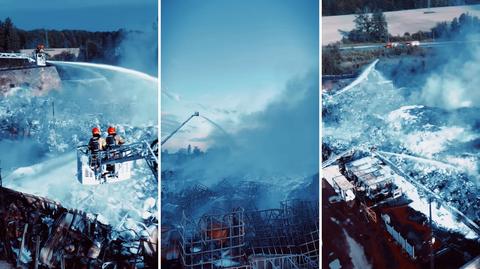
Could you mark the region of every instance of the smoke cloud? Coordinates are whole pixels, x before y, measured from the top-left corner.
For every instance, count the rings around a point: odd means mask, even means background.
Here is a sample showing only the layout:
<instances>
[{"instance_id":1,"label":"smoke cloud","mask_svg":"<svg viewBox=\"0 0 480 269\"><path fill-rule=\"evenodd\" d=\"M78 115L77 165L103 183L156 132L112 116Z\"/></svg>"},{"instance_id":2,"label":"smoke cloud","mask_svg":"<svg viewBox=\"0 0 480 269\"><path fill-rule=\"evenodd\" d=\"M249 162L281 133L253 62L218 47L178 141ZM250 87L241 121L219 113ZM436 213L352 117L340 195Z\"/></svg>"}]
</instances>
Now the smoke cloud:
<instances>
[{"instance_id":1,"label":"smoke cloud","mask_svg":"<svg viewBox=\"0 0 480 269\"><path fill-rule=\"evenodd\" d=\"M120 66L140 71L156 77L158 72L158 58L157 25L152 22L152 25L147 25L142 32L137 31L133 32L128 32L125 38L118 49L121 56L119 63Z\"/></svg>"},{"instance_id":2,"label":"smoke cloud","mask_svg":"<svg viewBox=\"0 0 480 269\"><path fill-rule=\"evenodd\" d=\"M480 45L477 37L469 35L460 37L458 39L467 41L467 43L457 43L450 47L440 49L436 54L446 58L444 63L439 69L428 75L426 82L421 91L421 98L426 105L444 108L450 110L465 107L477 107L480 100L480 91L478 91L478 85L480 85L480 76L478 76L480 69L479 60L480 62Z\"/></svg>"},{"instance_id":3,"label":"smoke cloud","mask_svg":"<svg viewBox=\"0 0 480 269\"><path fill-rule=\"evenodd\" d=\"M208 139L214 143L203 157L193 159L184 165L183 172L186 178L196 178L203 177L202 183L211 185L225 178L257 178L261 182L269 181L273 177L278 176L278 180L284 180L289 176L311 176L318 173L319 123L319 100L318 72L313 71L304 77L294 79L287 83L286 88L282 94L262 111L246 115L240 117L237 132L228 135L219 130L212 133Z\"/></svg>"}]
</instances>

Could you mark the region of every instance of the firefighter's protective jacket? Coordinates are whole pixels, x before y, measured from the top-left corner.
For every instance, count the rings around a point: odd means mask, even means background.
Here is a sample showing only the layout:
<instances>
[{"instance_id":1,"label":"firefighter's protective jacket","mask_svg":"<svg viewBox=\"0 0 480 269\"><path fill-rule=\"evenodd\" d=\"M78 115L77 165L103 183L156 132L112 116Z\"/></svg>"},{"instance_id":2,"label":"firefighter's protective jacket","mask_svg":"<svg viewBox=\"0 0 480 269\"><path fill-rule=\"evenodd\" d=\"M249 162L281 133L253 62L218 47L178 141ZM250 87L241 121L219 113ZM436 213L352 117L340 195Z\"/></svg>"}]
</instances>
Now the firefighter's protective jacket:
<instances>
[{"instance_id":1,"label":"firefighter's protective jacket","mask_svg":"<svg viewBox=\"0 0 480 269\"><path fill-rule=\"evenodd\" d=\"M95 136L91 138L88 145L90 151L93 153L103 150L105 150L107 145L106 146L106 141L104 138Z\"/></svg>"},{"instance_id":2,"label":"firefighter's protective jacket","mask_svg":"<svg viewBox=\"0 0 480 269\"><path fill-rule=\"evenodd\" d=\"M111 147L124 144L125 142L123 138L117 134L113 135L108 135L106 139L106 143L107 147Z\"/></svg>"}]
</instances>

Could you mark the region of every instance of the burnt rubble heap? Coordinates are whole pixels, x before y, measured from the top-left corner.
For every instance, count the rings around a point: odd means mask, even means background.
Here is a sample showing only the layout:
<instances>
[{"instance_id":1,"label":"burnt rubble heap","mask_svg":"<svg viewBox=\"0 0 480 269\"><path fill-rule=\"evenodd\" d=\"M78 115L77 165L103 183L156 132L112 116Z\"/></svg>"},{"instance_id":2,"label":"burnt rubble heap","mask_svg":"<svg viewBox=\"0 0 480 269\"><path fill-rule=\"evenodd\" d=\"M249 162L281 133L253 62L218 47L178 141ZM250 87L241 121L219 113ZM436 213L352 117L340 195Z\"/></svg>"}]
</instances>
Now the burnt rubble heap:
<instances>
[{"instance_id":1,"label":"burnt rubble heap","mask_svg":"<svg viewBox=\"0 0 480 269\"><path fill-rule=\"evenodd\" d=\"M67 268L71 269L82 268L157 268L157 220L153 218L145 221L138 226L144 228L140 230L132 227L123 229L115 228L103 223L101 216L64 208L60 204L45 198L35 196L0 187L0 260L4 260L17 268Z\"/></svg>"},{"instance_id":2,"label":"burnt rubble heap","mask_svg":"<svg viewBox=\"0 0 480 269\"><path fill-rule=\"evenodd\" d=\"M319 218L318 201L296 199L284 200L277 208L263 209L256 209L258 199L268 186L259 182L247 181L236 182L224 180L209 188L198 183L192 185L177 193L169 192L164 184L162 200L162 264L169 268L207 269L222 268L235 268L239 269L260 268L319 268L318 256L319 250Z\"/></svg>"}]
</instances>

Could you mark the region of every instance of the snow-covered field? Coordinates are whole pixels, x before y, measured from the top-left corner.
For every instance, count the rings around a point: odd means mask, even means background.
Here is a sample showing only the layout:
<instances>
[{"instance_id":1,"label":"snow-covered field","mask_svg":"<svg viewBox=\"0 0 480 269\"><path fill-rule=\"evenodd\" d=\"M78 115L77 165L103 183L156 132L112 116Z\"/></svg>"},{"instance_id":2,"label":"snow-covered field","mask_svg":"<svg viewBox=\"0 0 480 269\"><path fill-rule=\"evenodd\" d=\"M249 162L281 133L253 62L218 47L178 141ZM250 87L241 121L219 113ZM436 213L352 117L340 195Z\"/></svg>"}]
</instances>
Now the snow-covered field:
<instances>
[{"instance_id":1,"label":"snow-covered field","mask_svg":"<svg viewBox=\"0 0 480 269\"><path fill-rule=\"evenodd\" d=\"M449 21L463 13L468 13L475 16L480 16L480 5L472 5L470 6L459 6L447 7L431 8L432 13L425 13L429 9L419 9L398 11L384 12L387 20L389 33L393 35L403 35L405 32L414 33L421 30L424 31L428 31L438 23L438 22ZM349 31L354 28L354 21L355 15L340 15L338 16L326 16L322 17L322 44L325 45L341 40L342 36L338 30Z\"/></svg>"},{"instance_id":2,"label":"snow-covered field","mask_svg":"<svg viewBox=\"0 0 480 269\"><path fill-rule=\"evenodd\" d=\"M99 126L104 133L109 125L115 125L118 133L126 139L126 143L132 143L144 140L151 141L157 138L157 86L156 79L135 71L109 66L90 65L60 65L64 81L61 89L40 95L31 95L28 88L23 88L1 99L0 119L18 130L12 135L10 129L4 131L0 146L4 149L0 155L0 159L9 161L2 162L4 186L15 190L46 197L59 202L65 207L83 210L92 214L99 214L111 224L116 225L125 217L139 220L147 215L146 211L155 212L155 203L158 193L156 180L143 160L136 161L132 179L110 185L84 186L77 181L76 146L88 144L91 127Z\"/></svg>"}]
</instances>

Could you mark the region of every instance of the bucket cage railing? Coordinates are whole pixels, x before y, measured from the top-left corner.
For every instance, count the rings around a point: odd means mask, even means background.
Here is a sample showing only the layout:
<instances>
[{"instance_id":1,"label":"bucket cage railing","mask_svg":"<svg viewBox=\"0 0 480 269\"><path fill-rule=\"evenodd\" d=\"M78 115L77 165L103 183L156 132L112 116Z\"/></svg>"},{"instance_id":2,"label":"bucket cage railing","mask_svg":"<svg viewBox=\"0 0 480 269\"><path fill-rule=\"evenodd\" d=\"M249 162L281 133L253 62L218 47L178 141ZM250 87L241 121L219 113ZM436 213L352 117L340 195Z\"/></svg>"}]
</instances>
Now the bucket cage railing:
<instances>
[{"instance_id":1,"label":"bucket cage railing","mask_svg":"<svg viewBox=\"0 0 480 269\"><path fill-rule=\"evenodd\" d=\"M124 145L119 145L109 149L92 152L87 145L82 145L77 147L77 171L78 179L83 183L88 176L93 173L96 180L100 180L102 176L106 173L108 167L115 167L116 170L118 165L120 168L123 164L124 169L130 170L130 165L125 168L125 164L140 159L144 159L158 181L158 171L157 167L158 161L158 157L152 148L151 144L145 141Z\"/></svg>"}]
</instances>

